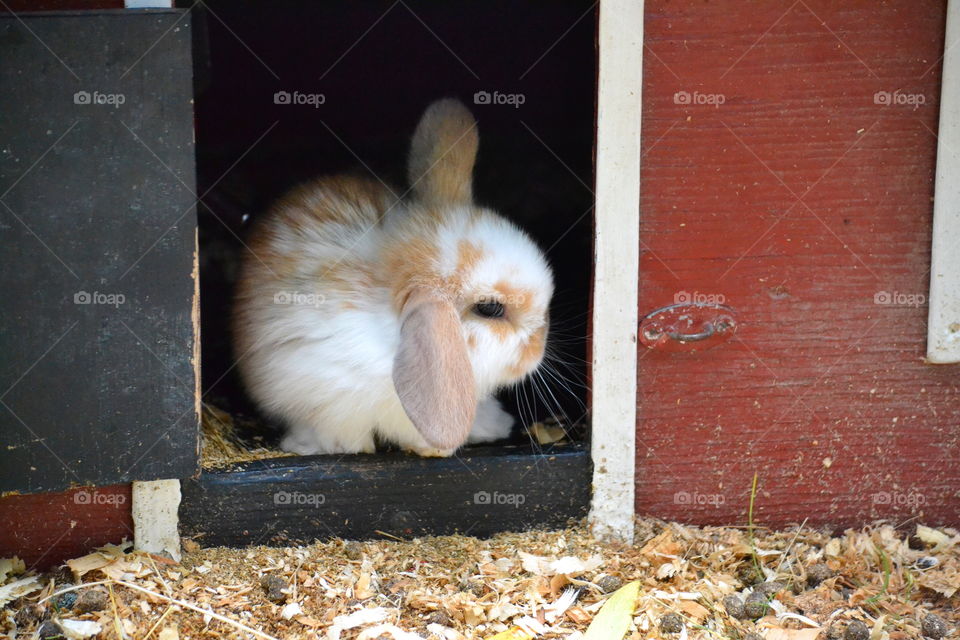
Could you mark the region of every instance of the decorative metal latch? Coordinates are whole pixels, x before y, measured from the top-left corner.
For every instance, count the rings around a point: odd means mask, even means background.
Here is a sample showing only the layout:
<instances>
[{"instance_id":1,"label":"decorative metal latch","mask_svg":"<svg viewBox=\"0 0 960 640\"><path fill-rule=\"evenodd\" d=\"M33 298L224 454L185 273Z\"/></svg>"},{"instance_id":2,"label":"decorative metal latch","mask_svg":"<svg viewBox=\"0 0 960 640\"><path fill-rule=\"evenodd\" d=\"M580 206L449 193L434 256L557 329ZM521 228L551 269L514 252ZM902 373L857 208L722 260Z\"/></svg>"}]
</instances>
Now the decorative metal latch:
<instances>
[{"instance_id":1,"label":"decorative metal latch","mask_svg":"<svg viewBox=\"0 0 960 640\"><path fill-rule=\"evenodd\" d=\"M660 308L646 315L639 323L639 332L640 342L649 348L664 351L691 351L706 350L726 341L736 332L737 324L733 309L725 305L694 303L680 303Z\"/></svg>"}]
</instances>

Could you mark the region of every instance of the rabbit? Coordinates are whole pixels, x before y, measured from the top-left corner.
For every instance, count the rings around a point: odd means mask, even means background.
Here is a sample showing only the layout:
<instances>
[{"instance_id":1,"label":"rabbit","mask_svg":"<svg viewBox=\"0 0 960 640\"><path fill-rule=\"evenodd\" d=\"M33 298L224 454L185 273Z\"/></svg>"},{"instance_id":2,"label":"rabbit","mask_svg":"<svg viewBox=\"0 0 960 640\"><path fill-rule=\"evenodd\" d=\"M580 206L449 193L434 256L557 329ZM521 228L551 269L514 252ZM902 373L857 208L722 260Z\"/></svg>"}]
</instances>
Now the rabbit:
<instances>
[{"instance_id":1,"label":"rabbit","mask_svg":"<svg viewBox=\"0 0 960 640\"><path fill-rule=\"evenodd\" d=\"M264 412L286 424L281 449L301 455L374 452L378 439L423 456L449 456L464 444L498 440L509 436L514 421L493 395L498 389L521 380L541 365L549 329L548 308L554 289L552 272L543 253L526 233L493 211L473 203L472 176L479 141L476 120L460 101L444 98L427 107L412 138L407 167L410 189L401 197L376 179L345 176L324 177L296 188L279 200L254 228L241 266L232 321L236 362L247 391Z\"/></svg>"}]
</instances>

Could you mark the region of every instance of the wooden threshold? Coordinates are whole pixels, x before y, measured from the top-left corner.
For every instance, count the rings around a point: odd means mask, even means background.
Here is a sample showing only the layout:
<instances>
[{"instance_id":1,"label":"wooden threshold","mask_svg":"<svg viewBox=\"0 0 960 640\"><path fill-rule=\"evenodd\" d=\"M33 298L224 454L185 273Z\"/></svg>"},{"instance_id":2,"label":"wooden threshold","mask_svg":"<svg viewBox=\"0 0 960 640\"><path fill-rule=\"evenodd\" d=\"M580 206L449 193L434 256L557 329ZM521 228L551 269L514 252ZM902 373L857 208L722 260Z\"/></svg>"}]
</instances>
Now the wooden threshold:
<instances>
[{"instance_id":1,"label":"wooden threshold","mask_svg":"<svg viewBox=\"0 0 960 640\"><path fill-rule=\"evenodd\" d=\"M225 470L203 471L198 478L183 481L179 514L181 535L206 546L280 545L326 538L373 539L387 535L405 538L426 535L467 534L482 537L505 531L564 527L570 520L586 517L590 501L592 468L589 449L585 444L566 444L535 451L529 446L496 446L468 448L456 458L421 458L402 453L368 455L288 457L241 463Z\"/></svg>"}]
</instances>

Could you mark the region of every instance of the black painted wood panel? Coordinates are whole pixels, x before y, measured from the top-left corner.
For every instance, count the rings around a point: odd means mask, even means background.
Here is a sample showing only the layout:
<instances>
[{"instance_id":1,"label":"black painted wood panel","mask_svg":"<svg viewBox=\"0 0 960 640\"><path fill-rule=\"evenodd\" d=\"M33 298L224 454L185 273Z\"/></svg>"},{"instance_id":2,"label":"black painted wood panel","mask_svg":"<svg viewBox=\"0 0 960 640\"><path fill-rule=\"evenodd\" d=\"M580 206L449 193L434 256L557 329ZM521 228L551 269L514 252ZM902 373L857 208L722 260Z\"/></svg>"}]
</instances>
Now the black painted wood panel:
<instances>
[{"instance_id":1,"label":"black painted wood panel","mask_svg":"<svg viewBox=\"0 0 960 640\"><path fill-rule=\"evenodd\" d=\"M0 491L34 492L126 481L189 476L197 471L198 436L195 302L195 195L190 14L171 10L8 15L0 18L0 465Z\"/></svg>"},{"instance_id":2,"label":"black painted wood panel","mask_svg":"<svg viewBox=\"0 0 960 640\"><path fill-rule=\"evenodd\" d=\"M204 546L278 545L338 536L350 539L380 538L384 533L401 537L460 533L483 537L497 532L564 526L572 518L585 517L590 501L592 468L587 446L574 443L534 453L529 447L505 446L468 448L455 458L421 458L401 453L365 455L283 458L240 464L225 471L203 472L198 479L183 482L180 518L181 535L193 538Z\"/></svg>"}]
</instances>

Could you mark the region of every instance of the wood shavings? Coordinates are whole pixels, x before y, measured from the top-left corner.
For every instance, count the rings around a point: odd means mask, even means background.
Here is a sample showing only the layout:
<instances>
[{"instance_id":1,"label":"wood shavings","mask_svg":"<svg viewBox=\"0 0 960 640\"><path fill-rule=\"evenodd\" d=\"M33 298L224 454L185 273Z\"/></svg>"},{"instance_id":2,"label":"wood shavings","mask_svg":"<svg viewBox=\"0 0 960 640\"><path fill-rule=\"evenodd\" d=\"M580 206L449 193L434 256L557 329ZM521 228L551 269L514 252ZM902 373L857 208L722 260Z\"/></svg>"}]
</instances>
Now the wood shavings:
<instances>
[{"instance_id":1,"label":"wood shavings","mask_svg":"<svg viewBox=\"0 0 960 640\"><path fill-rule=\"evenodd\" d=\"M376 608L362 609L350 614L344 614L334 618L333 625L327 632L327 637L330 640L340 640L342 631L382 621L388 617L389 613L387 609L380 607Z\"/></svg>"},{"instance_id":2,"label":"wood shavings","mask_svg":"<svg viewBox=\"0 0 960 640\"><path fill-rule=\"evenodd\" d=\"M545 445L559 442L565 438L567 434L565 430L562 426L550 425L540 422L535 422L527 428L528 432L535 440L539 445Z\"/></svg>"},{"instance_id":3,"label":"wood shavings","mask_svg":"<svg viewBox=\"0 0 960 640\"><path fill-rule=\"evenodd\" d=\"M553 622L559 618L575 603L579 596L580 592L577 588L570 588L565 590L561 596L554 602L547 605L543 608L545 620L549 622Z\"/></svg>"},{"instance_id":4,"label":"wood shavings","mask_svg":"<svg viewBox=\"0 0 960 640\"><path fill-rule=\"evenodd\" d=\"M9 576L23 574L26 570L25 563L18 557L15 556L11 558L0 559L0 583L6 581Z\"/></svg>"},{"instance_id":5,"label":"wood shavings","mask_svg":"<svg viewBox=\"0 0 960 640\"><path fill-rule=\"evenodd\" d=\"M83 584L58 586L43 576L23 575L20 563L0 563L1 589L20 579L36 579L37 589L14 602L0 618L0 636L13 631L12 621L24 608L17 634L36 633L39 618L26 616L34 606L57 620L67 619L101 625L100 638L116 640L120 637L171 640L182 638L345 640L397 638L404 640L543 640L583 638L624 583L636 585L636 596L626 612L626 631L619 638L663 640L714 638L757 634L776 640L806 640L840 636L851 619L865 622L873 640L903 640L920 637L920 622L930 612L955 621L960 610L960 545L949 542L959 535L953 529L937 529L945 537L916 550L906 543L913 533L881 523L834 537L802 527L780 532L755 529L752 539L744 529L690 526L639 519L636 545L615 545L594 540L586 528L502 534L486 540L460 536L357 542L330 540L296 548L188 549L181 564L168 564L119 544L103 548L71 562ZM55 604L64 593L94 589L110 592L108 609L86 613L58 610ZM729 616L723 597L743 598L753 592L763 593L769 605L759 621ZM273 599L260 581L267 576L283 588L281 598ZM810 583L806 578L817 564L829 569L829 577ZM672 613L677 632L663 632L660 622ZM765 581L757 583L757 562Z\"/></svg>"},{"instance_id":6,"label":"wood shavings","mask_svg":"<svg viewBox=\"0 0 960 640\"><path fill-rule=\"evenodd\" d=\"M301 608L300 604L296 602L292 602L285 605L281 611L281 617L286 620L290 620L295 616L297 616L303 613L303 609Z\"/></svg>"},{"instance_id":7,"label":"wood shavings","mask_svg":"<svg viewBox=\"0 0 960 640\"><path fill-rule=\"evenodd\" d=\"M160 632L158 636L158 640L179 640L179 633L177 627L164 627Z\"/></svg>"},{"instance_id":8,"label":"wood shavings","mask_svg":"<svg viewBox=\"0 0 960 640\"><path fill-rule=\"evenodd\" d=\"M59 624L66 634L68 638L75 640L82 640L94 636L102 631L102 627L99 623L92 621L85 621L66 619L61 619Z\"/></svg>"},{"instance_id":9,"label":"wood shavings","mask_svg":"<svg viewBox=\"0 0 960 640\"><path fill-rule=\"evenodd\" d=\"M594 570L602 564L602 559L598 556L594 556L585 561L579 559L574 557L567 556L550 563L549 568L554 574L561 574L567 576L577 576L585 572Z\"/></svg>"},{"instance_id":10,"label":"wood shavings","mask_svg":"<svg viewBox=\"0 0 960 640\"><path fill-rule=\"evenodd\" d=\"M0 607L6 606L10 602L16 599L30 594L40 589L41 585L37 577L29 577L17 580L5 585L0 586Z\"/></svg>"},{"instance_id":11,"label":"wood shavings","mask_svg":"<svg viewBox=\"0 0 960 640\"><path fill-rule=\"evenodd\" d=\"M821 632L820 627L812 629L803 629L799 630L782 628L768 628L763 631L762 636L765 640L815 640Z\"/></svg>"},{"instance_id":12,"label":"wood shavings","mask_svg":"<svg viewBox=\"0 0 960 640\"><path fill-rule=\"evenodd\" d=\"M960 541L960 536L956 536L952 537L939 530L922 525L917 525L916 536L922 541L930 545L934 546L934 551L938 551L949 547Z\"/></svg>"},{"instance_id":13,"label":"wood shavings","mask_svg":"<svg viewBox=\"0 0 960 640\"><path fill-rule=\"evenodd\" d=\"M357 640L379 640L380 638L387 637L397 640L424 640L423 636L415 633L405 631L394 625L390 624L384 624L365 630L357 636Z\"/></svg>"},{"instance_id":14,"label":"wood shavings","mask_svg":"<svg viewBox=\"0 0 960 640\"><path fill-rule=\"evenodd\" d=\"M69 560L66 564L70 568L77 579L92 571L105 570L111 578L121 579L126 569L134 568L125 558L126 552L133 546L133 542L125 542L118 545L106 545L99 548L94 552L76 559Z\"/></svg>"}]
</instances>

